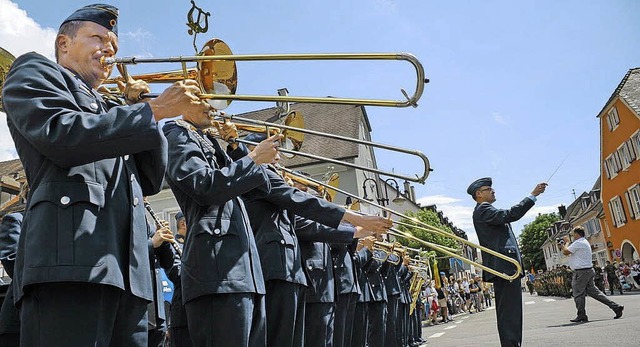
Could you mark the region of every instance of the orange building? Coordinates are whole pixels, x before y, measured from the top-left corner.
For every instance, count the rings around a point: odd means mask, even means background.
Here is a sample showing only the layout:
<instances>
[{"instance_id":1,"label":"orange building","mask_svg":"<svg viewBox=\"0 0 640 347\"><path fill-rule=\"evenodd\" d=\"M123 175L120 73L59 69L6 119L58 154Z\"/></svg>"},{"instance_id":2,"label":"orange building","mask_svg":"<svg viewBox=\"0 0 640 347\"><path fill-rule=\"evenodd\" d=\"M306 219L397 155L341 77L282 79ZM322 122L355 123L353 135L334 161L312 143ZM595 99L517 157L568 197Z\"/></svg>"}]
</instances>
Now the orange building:
<instances>
[{"instance_id":1,"label":"orange building","mask_svg":"<svg viewBox=\"0 0 640 347\"><path fill-rule=\"evenodd\" d=\"M607 239L607 248L612 259L621 258L627 261L640 258L639 252L640 248L640 68L635 68L628 71L598 116L600 123L601 149L600 154L602 185L601 197L604 213L601 217Z\"/></svg>"}]
</instances>

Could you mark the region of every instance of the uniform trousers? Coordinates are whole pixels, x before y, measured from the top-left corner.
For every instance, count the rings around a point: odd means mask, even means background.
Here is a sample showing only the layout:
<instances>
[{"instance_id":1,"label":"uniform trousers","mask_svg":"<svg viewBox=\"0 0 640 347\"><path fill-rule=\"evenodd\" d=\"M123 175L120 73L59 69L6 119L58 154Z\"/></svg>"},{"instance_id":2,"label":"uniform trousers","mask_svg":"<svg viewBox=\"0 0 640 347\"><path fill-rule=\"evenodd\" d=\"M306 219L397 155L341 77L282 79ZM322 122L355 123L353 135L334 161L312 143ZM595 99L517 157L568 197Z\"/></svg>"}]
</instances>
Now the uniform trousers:
<instances>
[{"instance_id":1,"label":"uniform trousers","mask_svg":"<svg viewBox=\"0 0 640 347\"><path fill-rule=\"evenodd\" d=\"M369 347L386 347L385 340L387 335L386 330L387 324L386 326L388 312L387 309L387 303L383 301L369 302L369 321L367 341Z\"/></svg>"},{"instance_id":2,"label":"uniform trousers","mask_svg":"<svg viewBox=\"0 0 640 347\"><path fill-rule=\"evenodd\" d=\"M20 322L19 313L14 304L13 286L10 285L8 289L0 310L0 347L18 347L20 339Z\"/></svg>"},{"instance_id":3,"label":"uniform trousers","mask_svg":"<svg viewBox=\"0 0 640 347\"><path fill-rule=\"evenodd\" d=\"M497 277L493 282L495 291L495 299L498 331L502 347L506 347L521 346L522 338L523 316L523 312L522 293L519 280L515 280L511 282Z\"/></svg>"},{"instance_id":4,"label":"uniform trousers","mask_svg":"<svg viewBox=\"0 0 640 347\"><path fill-rule=\"evenodd\" d=\"M357 293L347 293L345 294L340 294L336 306L334 327L335 325L334 340L334 347L346 347L350 346L351 336L353 329L353 322L356 303L358 295Z\"/></svg>"},{"instance_id":5,"label":"uniform trousers","mask_svg":"<svg viewBox=\"0 0 640 347\"><path fill-rule=\"evenodd\" d=\"M329 303L320 302L322 303L306 303L305 322L305 334L304 332L305 347L332 347L333 345L334 324L335 314L335 306L333 302Z\"/></svg>"},{"instance_id":6,"label":"uniform trousers","mask_svg":"<svg viewBox=\"0 0 640 347\"><path fill-rule=\"evenodd\" d=\"M408 310L409 306L407 304L399 302L398 305L397 321L396 332L396 339L398 347L403 347L407 346L408 335L409 327L409 314Z\"/></svg>"},{"instance_id":7,"label":"uniform trousers","mask_svg":"<svg viewBox=\"0 0 640 347\"><path fill-rule=\"evenodd\" d=\"M582 270L575 270L572 279L572 292L577 312L577 318L587 318L585 307L586 295L588 295L598 301L606 305L611 309L616 309L619 305L606 297L604 293L597 288L594 283L594 279L595 273L593 269L586 269Z\"/></svg>"},{"instance_id":8,"label":"uniform trousers","mask_svg":"<svg viewBox=\"0 0 640 347\"><path fill-rule=\"evenodd\" d=\"M303 345L304 339L305 307L305 295L306 287L302 285L279 280L269 280L265 282L266 288L265 302L266 304L266 314L267 346L272 347L299 347Z\"/></svg>"},{"instance_id":9,"label":"uniform trousers","mask_svg":"<svg viewBox=\"0 0 640 347\"><path fill-rule=\"evenodd\" d=\"M386 332L385 343L385 347L398 347L398 338L397 334L399 301L399 294L395 295L388 295L387 308Z\"/></svg>"},{"instance_id":10,"label":"uniform trousers","mask_svg":"<svg viewBox=\"0 0 640 347\"><path fill-rule=\"evenodd\" d=\"M27 287L20 304L21 330L21 347L54 346L67 346L71 347L84 346L147 347L147 306L148 302L116 287L108 285L86 283L61 282L36 284Z\"/></svg>"},{"instance_id":11,"label":"uniform trousers","mask_svg":"<svg viewBox=\"0 0 640 347\"><path fill-rule=\"evenodd\" d=\"M369 303L365 302L357 302L355 306L353 324L353 330L351 336L351 343L344 346L361 347L366 347L366 342L368 330L369 308Z\"/></svg>"},{"instance_id":12,"label":"uniform trousers","mask_svg":"<svg viewBox=\"0 0 640 347\"><path fill-rule=\"evenodd\" d=\"M265 304L263 295L252 293L226 293L207 295L188 301L185 305L188 321L190 322L188 327L194 347L221 347L225 346L242 347L264 347L266 343Z\"/></svg>"},{"instance_id":13,"label":"uniform trousers","mask_svg":"<svg viewBox=\"0 0 640 347\"><path fill-rule=\"evenodd\" d=\"M187 326L179 327L173 327L169 328L170 334L171 347L192 347L193 345Z\"/></svg>"}]
</instances>

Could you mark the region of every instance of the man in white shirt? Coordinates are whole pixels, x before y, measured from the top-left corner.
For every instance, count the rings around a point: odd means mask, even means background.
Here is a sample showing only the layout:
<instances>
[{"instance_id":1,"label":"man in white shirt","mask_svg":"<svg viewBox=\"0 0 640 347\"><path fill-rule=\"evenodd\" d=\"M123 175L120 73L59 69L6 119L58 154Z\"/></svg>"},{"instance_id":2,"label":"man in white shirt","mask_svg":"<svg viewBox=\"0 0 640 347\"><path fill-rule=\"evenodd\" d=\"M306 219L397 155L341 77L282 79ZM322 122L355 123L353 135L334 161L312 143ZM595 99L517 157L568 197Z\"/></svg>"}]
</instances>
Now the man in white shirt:
<instances>
[{"instance_id":1,"label":"man in white shirt","mask_svg":"<svg viewBox=\"0 0 640 347\"><path fill-rule=\"evenodd\" d=\"M595 272L592 266L591 244L584 238L585 232L583 227L579 226L573 229L574 242L570 243L569 235L565 235L563 239L562 250L563 254L570 256L569 265L573 271L572 286L572 290L575 303L577 310L577 317L569 321L578 323L583 322L588 322L588 318L585 310L585 299L587 295L606 305L614 311L615 315L614 319L619 319L622 315L624 307L610 300L595 286L594 281Z\"/></svg>"}]
</instances>

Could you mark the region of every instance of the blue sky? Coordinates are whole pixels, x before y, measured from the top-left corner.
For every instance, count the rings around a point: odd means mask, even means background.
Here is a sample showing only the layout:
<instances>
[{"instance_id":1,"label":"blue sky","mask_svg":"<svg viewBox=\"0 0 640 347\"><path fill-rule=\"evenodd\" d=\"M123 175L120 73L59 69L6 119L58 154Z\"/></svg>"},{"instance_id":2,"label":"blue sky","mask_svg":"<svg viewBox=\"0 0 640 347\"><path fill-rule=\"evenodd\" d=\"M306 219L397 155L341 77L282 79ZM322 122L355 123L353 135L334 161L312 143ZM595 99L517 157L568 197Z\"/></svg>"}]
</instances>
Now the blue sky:
<instances>
[{"instance_id":1,"label":"blue sky","mask_svg":"<svg viewBox=\"0 0 640 347\"><path fill-rule=\"evenodd\" d=\"M464 191L470 182L479 177L493 176L498 207L510 207L529 193L538 182L546 181L559 164L566 159L533 210L513 228L517 232L538 213L556 211L558 204L571 204L574 195L590 189L599 175L599 139L597 114L629 68L640 66L639 23L640 1L449 1L445 2L410 0L294 1L195 1L211 13L209 33L198 35L197 47L213 36L223 39L235 53L411 52L421 60L430 79L417 109L367 107L375 141L423 151L429 158L434 169L424 185L416 185L416 193L422 203L436 203L453 222L475 238L470 218L474 203ZM289 63L238 63L240 94L272 93L284 86L294 95L329 95L401 99L400 88L412 90L416 80L408 63L393 62ZM191 5L189 0L156 1L108 1L120 9L120 56L172 56L193 54L192 39L186 32L186 14ZM60 22L78 7L93 2L58 0L53 6L38 0L11 1L0 0L0 46L17 55L32 50L53 56L53 39ZM393 153L377 152L379 167L409 174L421 171L420 163ZM0 124L0 160L16 157L3 120ZM274 106L269 103L234 103L225 111L235 113ZM177 65L130 67L132 73L177 69Z\"/></svg>"}]
</instances>

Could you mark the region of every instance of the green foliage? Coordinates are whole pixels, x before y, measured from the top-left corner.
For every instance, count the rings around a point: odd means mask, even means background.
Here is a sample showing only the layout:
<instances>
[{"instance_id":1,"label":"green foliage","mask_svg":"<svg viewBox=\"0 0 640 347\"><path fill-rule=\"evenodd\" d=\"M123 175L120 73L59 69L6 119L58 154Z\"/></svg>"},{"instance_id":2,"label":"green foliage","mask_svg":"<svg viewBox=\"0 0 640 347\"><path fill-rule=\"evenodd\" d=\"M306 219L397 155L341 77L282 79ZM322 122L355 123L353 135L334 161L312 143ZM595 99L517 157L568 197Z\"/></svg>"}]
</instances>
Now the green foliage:
<instances>
[{"instance_id":1,"label":"green foliage","mask_svg":"<svg viewBox=\"0 0 640 347\"><path fill-rule=\"evenodd\" d=\"M422 240L436 244L452 248L459 248L458 242L451 238L439 235L421 228L404 226L401 225L397 228L404 233L408 233ZM438 215L434 211L422 209L416 213L410 212L405 213L407 216L415 219L453 235L453 231L447 226L441 224ZM448 256L438 251L434 251L427 246L417 241L398 237L396 241L408 247L425 249L430 251L429 253L438 259L438 266L439 270L448 269L449 265ZM402 219L401 222L416 225L416 223L406 219Z\"/></svg>"},{"instance_id":2,"label":"green foliage","mask_svg":"<svg viewBox=\"0 0 640 347\"><path fill-rule=\"evenodd\" d=\"M546 265L542 248L543 243L547 240L548 236L546 232L547 228L551 227L554 223L560 219L558 214L554 213L547 214L539 214L534 221L526 225L519 237L519 242L521 250L523 264L526 270L530 270L532 265L536 271L539 269L546 269Z\"/></svg>"}]
</instances>

